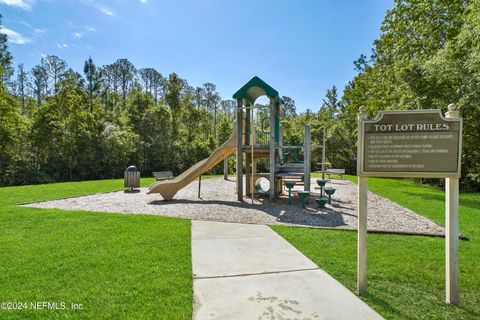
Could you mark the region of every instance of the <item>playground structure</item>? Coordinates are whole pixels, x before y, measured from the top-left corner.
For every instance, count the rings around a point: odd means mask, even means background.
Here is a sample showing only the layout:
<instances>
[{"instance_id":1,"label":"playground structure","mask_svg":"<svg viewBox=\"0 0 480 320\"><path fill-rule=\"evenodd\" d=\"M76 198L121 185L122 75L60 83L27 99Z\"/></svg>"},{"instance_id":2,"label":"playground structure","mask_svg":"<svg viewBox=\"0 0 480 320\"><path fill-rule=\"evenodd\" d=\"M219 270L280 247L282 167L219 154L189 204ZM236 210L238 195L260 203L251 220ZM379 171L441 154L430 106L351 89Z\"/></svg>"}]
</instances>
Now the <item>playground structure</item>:
<instances>
[{"instance_id":1,"label":"playground structure","mask_svg":"<svg viewBox=\"0 0 480 320\"><path fill-rule=\"evenodd\" d=\"M310 131L308 126L306 130L306 136L303 148L304 157L303 163L291 164L284 163L285 150L296 153L297 163L300 146L283 146L280 122L280 112L281 100L278 92L258 77L253 77L232 96L237 102L236 131L237 147L237 196L239 201L243 200L243 175L245 170L245 195L253 197L257 194L268 192L270 200L274 201L277 196L282 193L283 180L295 180L304 184L304 191L310 191ZM257 165L261 159L268 159L268 173L257 173ZM258 187L260 178L268 178L270 184L268 191ZM257 99L262 96L267 96L270 102L268 106L254 104ZM269 115L255 122L254 112L257 108ZM257 123L260 123L261 133L268 136L258 139ZM267 132L265 122L268 118L269 128ZM242 161L245 152L245 163Z\"/></svg>"},{"instance_id":2,"label":"playground structure","mask_svg":"<svg viewBox=\"0 0 480 320\"><path fill-rule=\"evenodd\" d=\"M234 131L228 140L220 146L207 158L197 163L175 178L168 181L158 181L150 186L147 193L160 193L165 200L171 200L178 191L226 158L236 152L236 169L237 197L239 201L243 201L244 195L252 197L262 194L268 194L271 202L282 193L284 182L303 184L305 193L310 191L310 126L305 126L305 140L303 146L283 146L282 131L280 124L280 112L281 100L278 92L258 77L255 76L237 91L233 96L237 103ZM268 172L256 172L261 159L268 159ZM269 105L255 105L255 101L262 96L266 96L269 100ZM293 155L294 163L285 163L285 157L289 154ZM269 179L269 188L262 187L262 179ZM303 148L303 159L300 161L300 153ZM245 171L245 189L243 176ZM255 109L258 117L255 119ZM261 116L257 114L261 111Z\"/></svg>"}]
</instances>

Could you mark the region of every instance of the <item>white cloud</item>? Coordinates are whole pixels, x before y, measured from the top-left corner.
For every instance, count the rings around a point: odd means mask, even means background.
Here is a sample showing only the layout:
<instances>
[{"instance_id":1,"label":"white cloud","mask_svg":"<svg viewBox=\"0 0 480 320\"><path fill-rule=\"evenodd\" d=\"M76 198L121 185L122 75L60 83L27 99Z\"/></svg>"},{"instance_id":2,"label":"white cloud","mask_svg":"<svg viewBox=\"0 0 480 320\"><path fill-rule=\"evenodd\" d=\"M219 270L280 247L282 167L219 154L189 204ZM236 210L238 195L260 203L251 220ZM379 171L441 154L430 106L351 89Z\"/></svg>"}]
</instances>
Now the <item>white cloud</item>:
<instances>
[{"instance_id":1,"label":"white cloud","mask_svg":"<svg viewBox=\"0 0 480 320\"><path fill-rule=\"evenodd\" d=\"M31 42L31 39L26 38L19 33L6 27L0 26L0 33L3 33L7 35L9 43L10 42L16 44L20 44L22 45L27 44Z\"/></svg>"},{"instance_id":2,"label":"white cloud","mask_svg":"<svg viewBox=\"0 0 480 320\"><path fill-rule=\"evenodd\" d=\"M111 9L105 6L96 4L95 6L98 10L106 15L110 16L114 16L115 14Z\"/></svg>"},{"instance_id":3,"label":"white cloud","mask_svg":"<svg viewBox=\"0 0 480 320\"><path fill-rule=\"evenodd\" d=\"M73 32L72 35L73 38L78 39L79 39L85 36L87 32L88 33L92 33L96 31L96 29L90 26L84 26L86 27L82 27L81 30Z\"/></svg>"},{"instance_id":4,"label":"white cloud","mask_svg":"<svg viewBox=\"0 0 480 320\"><path fill-rule=\"evenodd\" d=\"M148 0L140 0L140 3L144 4L148 3Z\"/></svg>"},{"instance_id":5,"label":"white cloud","mask_svg":"<svg viewBox=\"0 0 480 320\"><path fill-rule=\"evenodd\" d=\"M61 49L65 49L69 47L68 44L62 42L60 43L61 42L56 42L56 46Z\"/></svg>"},{"instance_id":6,"label":"white cloud","mask_svg":"<svg viewBox=\"0 0 480 320\"><path fill-rule=\"evenodd\" d=\"M66 20L65 23L68 27L73 28L75 28L75 24L71 21L70 20Z\"/></svg>"},{"instance_id":7,"label":"white cloud","mask_svg":"<svg viewBox=\"0 0 480 320\"><path fill-rule=\"evenodd\" d=\"M34 0L0 0L0 4L3 4L20 8L26 10L31 10Z\"/></svg>"},{"instance_id":8,"label":"white cloud","mask_svg":"<svg viewBox=\"0 0 480 320\"><path fill-rule=\"evenodd\" d=\"M37 34L42 34L46 33L47 30L43 28L36 28L32 26L24 21L20 21L21 24L25 26L32 31Z\"/></svg>"}]
</instances>

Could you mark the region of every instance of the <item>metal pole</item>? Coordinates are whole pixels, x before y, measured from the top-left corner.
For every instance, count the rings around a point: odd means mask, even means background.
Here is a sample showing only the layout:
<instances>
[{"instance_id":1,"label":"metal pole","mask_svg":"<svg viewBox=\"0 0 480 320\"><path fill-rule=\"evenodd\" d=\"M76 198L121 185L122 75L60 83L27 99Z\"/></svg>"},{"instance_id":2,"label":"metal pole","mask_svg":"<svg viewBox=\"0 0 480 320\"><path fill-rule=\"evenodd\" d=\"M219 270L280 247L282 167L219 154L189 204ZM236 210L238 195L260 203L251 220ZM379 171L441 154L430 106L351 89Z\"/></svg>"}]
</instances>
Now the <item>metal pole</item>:
<instances>
[{"instance_id":1,"label":"metal pole","mask_svg":"<svg viewBox=\"0 0 480 320\"><path fill-rule=\"evenodd\" d=\"M202 175L199 176L198 192L198 198L202 199L201 198L201 179Z\"/></svg>"},{"instance_id":2,"label":"metal pole","mask_svg":"<svg viewBox=\"0 0 480 320\"><path fill-rule=\"evenodd\" d=\"M228 158L227 156L224 160L224 180L228 180Z\"/></svg>"},{"instance_id":3,"label":"metal pole","mask_svg":"<svg viewBox=\"0 0 480 320\"><path fill-rule=\"evenodd\" d=\"M310 170L311 162L310 141L310 126L306 124L305 129L305 134L304 155L304 191L310 191Z\"/></svg>"},{"instance_id":4,"label":"metal pole","mask_svg":"<svg viewBox=\"0 0 480 320\"><path fill-rule=\"evenodd\" d=\"M322 162L321 166L322 174L322 179L325 179L325 151L326 139L325 126L323 129L323 137L322 154Z\"/></svg>"}]
</instances>

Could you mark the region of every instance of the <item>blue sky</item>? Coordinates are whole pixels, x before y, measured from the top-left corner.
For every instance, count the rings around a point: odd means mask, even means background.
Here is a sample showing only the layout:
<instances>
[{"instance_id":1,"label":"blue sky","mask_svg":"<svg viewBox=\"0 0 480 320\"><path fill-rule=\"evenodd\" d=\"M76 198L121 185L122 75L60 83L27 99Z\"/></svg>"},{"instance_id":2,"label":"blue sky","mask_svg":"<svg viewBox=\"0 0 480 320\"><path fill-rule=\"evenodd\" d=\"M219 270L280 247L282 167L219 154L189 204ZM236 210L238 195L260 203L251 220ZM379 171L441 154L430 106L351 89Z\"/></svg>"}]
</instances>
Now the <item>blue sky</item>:
<instances>
[{"instance_id":1,"label":"blue sky","mask_svg":"<svg viewBox=\"0 0 480 320\"><path fill-rule=\"evenodd\" d=\"M0 0L0 12L3 16L3 29L10 37L10 50L14 56L14 64L22 62L29 68L39 63L42 55L53 54L62 58L76 71L82 71L84 60L91 55L97 65L109 64L120 58L128 58L137 68L154 67L165 76L174 71L195 87L207 82L215 83L223 98L231 98L232 94L254 75L260 77L284 95L293 97L299 110L311 109L318 110L326 90L334 84L341 90L354 76L353 62L362 54L369 54L373 40L379 36L381 23L386 11L393 7L393 0L373 0L357 1L337 0L253 0L232 1L220 0Z\"/></svg>"}]
</instances>

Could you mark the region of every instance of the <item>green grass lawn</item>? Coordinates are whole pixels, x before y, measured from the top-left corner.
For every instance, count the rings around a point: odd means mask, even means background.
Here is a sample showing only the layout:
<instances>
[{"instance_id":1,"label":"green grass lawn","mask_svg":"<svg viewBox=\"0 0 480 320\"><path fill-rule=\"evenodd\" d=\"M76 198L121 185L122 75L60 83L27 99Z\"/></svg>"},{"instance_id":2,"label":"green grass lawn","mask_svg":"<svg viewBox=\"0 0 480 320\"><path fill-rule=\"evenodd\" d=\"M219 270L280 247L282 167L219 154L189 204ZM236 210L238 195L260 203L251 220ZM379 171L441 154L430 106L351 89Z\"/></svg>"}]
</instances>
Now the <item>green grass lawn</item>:
<instances>
[{"instance_id":1,"label":"green grass lawn","mask_svg":"<svg viewBox=\"0 0 480 320\"><path fill-rule=\"evenodd\" d=\"M31 302L60 302L83 304L83 310L0 310L0 319L61 319L65 318L94 319L190 319L192 311L192 284L190 246L190 222L186 220L154 216L112 214L27 208L17 207L19 203L45 200L118 190L122 187L121 179L31 186L0 188L0 301ZM460 231L470 237L470 241L460 241L460 271L461 303L459 307L447 306L444 302L444 239L427 237L368 234L368 293L363 299L387 319L480 319L480 194L461 194ZM275 226L273 228L328 272L354 292L356 285L356 233L349 231L312 229ZM442 224L444 220L444 196L441 190L403 180L371 178L369 182L369 189ZM152 183L154 179L142 179L142 186ZM347 177L354 182L355 177Z\"/></svg>"},{"instance_id":2,"label":"green grass lawn","mask_svg":"<svg viewBox=\"0 0 480 320\"><path fill-rule=\"evenodd\" d=\"M83 304L83 310L0 310L0 319L62 319L67 318L88 319L191 319L192 297L192 284L190 242L190 221L180 219L142 215L104 214L85 212L27 208L17 207L19 203L68 197L122 189L122 180L105 180L30 186L0 188L0 302L27 302L30 308L30 302L65 302L69 308L71 303ZM149 185L154 179L142 179L142 185Z\"/></svg>"},{"instance_id":3,"label":"green grass lawn","mask_svg":"<svg viewBox=\"0 0 480 320\"><path fill-rule=\"evenodd\" d=\"M459 251L461 302L460 306L449 306L444 303L445 292L444 271L445 258L444 251L445 242L443 238L372 234L368 234L368 294L362 299L387 319L480 319L480 193L461 193L460 198L460 231L469 237L471 241L460 241ZM272 226L275 230L353 292L356 288L356 232L298 228L279 226ZM444 226L444 192L437 188L417 184L406 180L370 178L369 183L370 190L431 219ZM346 177L355 183L356 177Z\"/></svg>"}]
</instances>

